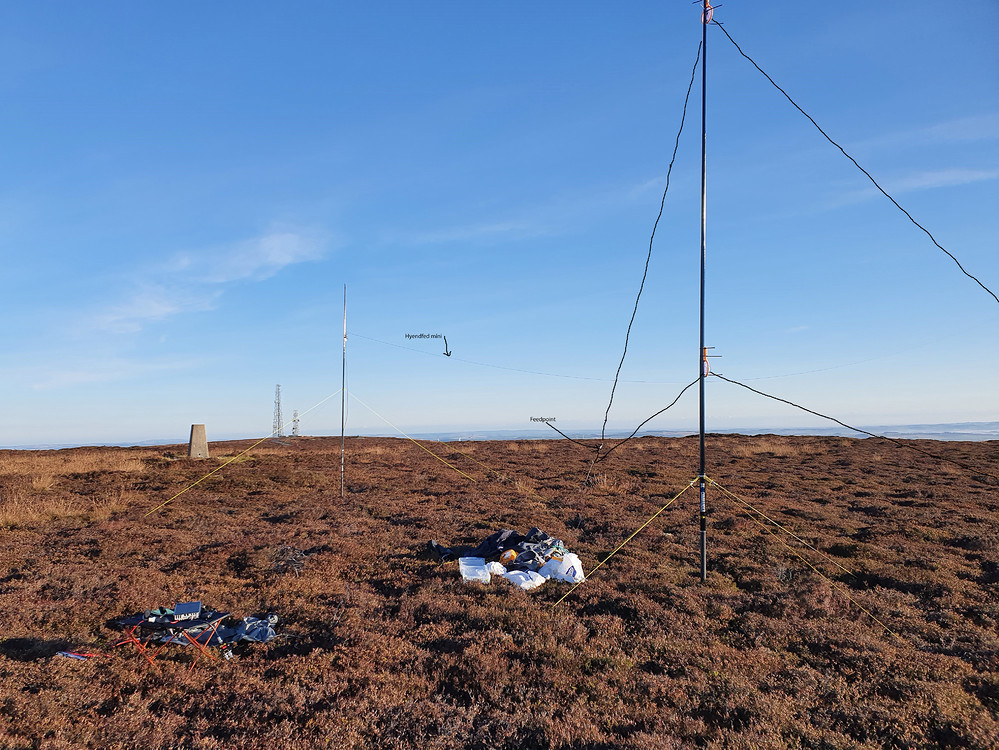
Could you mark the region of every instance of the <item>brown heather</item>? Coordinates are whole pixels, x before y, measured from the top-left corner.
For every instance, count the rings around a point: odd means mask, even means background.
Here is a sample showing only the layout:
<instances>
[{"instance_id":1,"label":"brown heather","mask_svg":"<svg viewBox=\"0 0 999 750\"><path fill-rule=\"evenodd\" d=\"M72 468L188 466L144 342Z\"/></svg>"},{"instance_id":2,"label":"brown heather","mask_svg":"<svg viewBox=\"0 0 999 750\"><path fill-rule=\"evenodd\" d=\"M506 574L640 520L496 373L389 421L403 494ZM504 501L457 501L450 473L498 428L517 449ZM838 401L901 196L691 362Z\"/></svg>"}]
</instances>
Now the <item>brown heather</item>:
<instances>
[{"instance_id":1,"label":"brown heather","mask_svg":"<svg viewBox=\"0 0 999 750\"><path fill-rule=\"evenodd\" d=\"M710 436L708 462L710 478L823 552L759 527L736 500L711 488L710 578L699 582L695 494L689 490L559 606L568 585L551 583L528 595L499 580L487 587L462 584L455 564L438 564L422 555L426 540L473 544L496 529L540 527L564 539L590 569L690 482L696 472L696 439L643 439L629 442L585 478L591 455L567 441L425 444L473 482L405 440L355 438L347 440L348 496L339 498L339 439L301 438L257 446L159 511L146 513L252 444L212 443L213 460L187 460L181 447L0 453L0 748L574 748L583 750L687 748L999 748L999 444L917 441L920 448L975 467L973 472L873 439ZM242 615L276 611L284 638L270 645L246 647L233 661L191 663L191 652L171 646L151 667L130 651L109 649L108 619L190 598ZM66 648L107 654L84 662L54 655Z\"/></svg>"}]
</instances>

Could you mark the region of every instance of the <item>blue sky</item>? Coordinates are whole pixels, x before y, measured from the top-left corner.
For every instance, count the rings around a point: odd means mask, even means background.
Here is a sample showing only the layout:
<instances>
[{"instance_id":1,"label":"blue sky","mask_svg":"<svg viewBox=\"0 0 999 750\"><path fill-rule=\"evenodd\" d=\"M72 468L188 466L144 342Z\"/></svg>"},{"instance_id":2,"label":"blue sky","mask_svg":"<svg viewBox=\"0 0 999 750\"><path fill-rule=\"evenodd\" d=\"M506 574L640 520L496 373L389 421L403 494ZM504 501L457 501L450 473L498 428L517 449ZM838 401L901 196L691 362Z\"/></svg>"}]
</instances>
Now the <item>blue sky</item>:
<instances>
[{"instance_id":1,"label":"blue sky","mask_svg":"<svg viewBox=\"0 0 999 750\"><path fill-rule=\"evenodd\" d=\"M300 410L304 434L338 434L340 385L342 289L348 285L350 432L392 431L370 408L405 431L531 429L531 416L555 417L561 429L599 429L641 274L700 34L698 7L676 2L333 3L5 3L0 10L0 250L5 317L0 372L7 396L0 445L186 439L190 423L207 423L209 438L267 435L271 427L274 385L281 383L285 418ZM709 32L707 343L715 347L717 372L857 425L999 420L997 331L999 304L967 278L711 28ZM999 290L999 5L991 1L773 4L728 0L715 14L736 41L975 275ZM609 427L625 430L667 404L697 373L697 287L699 252L699 101L696 87ZM708 382L708 428L826 426L817 419L716 380ZM697 424L694 391L649 428L683 429ZM440 340L406 340L406 334L445 334L453 356L445 358Z\"/></svg>"}]
</instances>

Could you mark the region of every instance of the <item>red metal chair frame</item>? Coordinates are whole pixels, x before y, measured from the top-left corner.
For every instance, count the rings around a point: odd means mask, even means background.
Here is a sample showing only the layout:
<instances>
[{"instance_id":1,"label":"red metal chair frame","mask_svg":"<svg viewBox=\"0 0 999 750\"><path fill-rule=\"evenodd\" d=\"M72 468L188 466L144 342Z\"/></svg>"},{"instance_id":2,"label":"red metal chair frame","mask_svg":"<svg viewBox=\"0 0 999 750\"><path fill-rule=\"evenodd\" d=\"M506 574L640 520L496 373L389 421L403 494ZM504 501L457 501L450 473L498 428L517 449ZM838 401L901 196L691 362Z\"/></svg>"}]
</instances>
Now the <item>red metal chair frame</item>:
<instances>
[{"instance_id":1,"label":"red metal chair frame","mask_svg":"<svg viewBox=\"0 0 999 750\"><path fill-rule=\"evenodd\" d=\"M142 621L123 631L124 638L114 644L114 648L131 643L150 665L163 649L171 643L176 643L177 636L183 636L186 641L197 648L199 652L190 666L189 671L196 665L202 654L215 662L218 658L209 652L209 646L218 628L229 613L214 613L207 626L192 635L190 631L194 623L203 624L197 620L187 622L179 621L164 623L157 623L158 627L152 627L150 622ZM171 637L153 650L153 643L167 633ZM204 644L199 640L207 633ZM143 631L149 631L148 635L143 638Z\"/></svg>"}]
</instances>

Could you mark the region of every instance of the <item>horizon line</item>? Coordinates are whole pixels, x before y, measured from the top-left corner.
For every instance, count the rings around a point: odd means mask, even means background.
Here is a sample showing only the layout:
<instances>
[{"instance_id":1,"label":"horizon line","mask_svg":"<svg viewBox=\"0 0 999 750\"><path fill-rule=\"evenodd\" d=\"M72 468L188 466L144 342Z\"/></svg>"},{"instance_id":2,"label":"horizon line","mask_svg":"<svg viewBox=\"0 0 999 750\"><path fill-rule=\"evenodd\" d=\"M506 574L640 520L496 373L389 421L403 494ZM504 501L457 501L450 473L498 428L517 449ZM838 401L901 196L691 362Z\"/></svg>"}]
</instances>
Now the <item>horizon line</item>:
<instances>
[{"instance_id":1,"label":"horizon line","mask_svg":"<svg viewBox=\"0 0 999 750\"><path fill-rule=\"evenodd\" d=\"M864 428L887 436L920 439L983 441L999 439L999 421L977 421L946 423L920 423L864 426ZM452 429L443 428L405 433L374 430L365 430L346 436L351 437L434 439L444 442L499 440L565 440L562 436L538 429ZM155 438L145 440L73 441L64 443L46 442L0 446L0 450L56 450L87 447L162 447L187 444L187 439ZM711 429L707 434L758 436L769 434L787 436L836 436L869 439L868 435L840 427L738 427ZM697 434L696 428L641 430L635 437L684 437ZM260 439L260 434L254 435L224 433L221 437L208 441L216 443ZM338 437L339 433L298 435L268 435L265 440ZM600 439L600 434L596 430L563 430L566 435L576 439ZM626 430L607 431L606 438L624 438L631 433Z\"/></svg>"}]
</instances>

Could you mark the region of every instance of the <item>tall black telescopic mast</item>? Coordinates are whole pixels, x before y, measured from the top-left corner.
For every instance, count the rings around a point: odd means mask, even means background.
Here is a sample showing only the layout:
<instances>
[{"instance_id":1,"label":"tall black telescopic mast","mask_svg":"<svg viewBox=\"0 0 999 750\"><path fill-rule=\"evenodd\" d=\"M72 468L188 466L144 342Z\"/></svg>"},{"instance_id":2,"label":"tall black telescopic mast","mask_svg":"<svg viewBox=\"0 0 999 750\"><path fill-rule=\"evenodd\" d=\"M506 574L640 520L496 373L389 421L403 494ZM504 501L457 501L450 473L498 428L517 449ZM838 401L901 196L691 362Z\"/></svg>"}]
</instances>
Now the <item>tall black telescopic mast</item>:
<instances>
[{"instance_id":1,"label":"tall black telescopic mast","mask_svg":"<svg viewBox=\"0 0 999 750\"><path fill-rule=\"evenodd\" d=\"M700 504L700 530L701 580L705 581L707 577L705 446L705 379L707 361L705 343L705 326L704 322L705 300L706 222L706 101L707 29L713 10L708 0L702 0L702 58L701 62L702 78L701 129L701 218L700 241L700 314L699 318L700 336L698 355L699 381L699 473L698 477Z\"/></svg>"}]
</instances>

